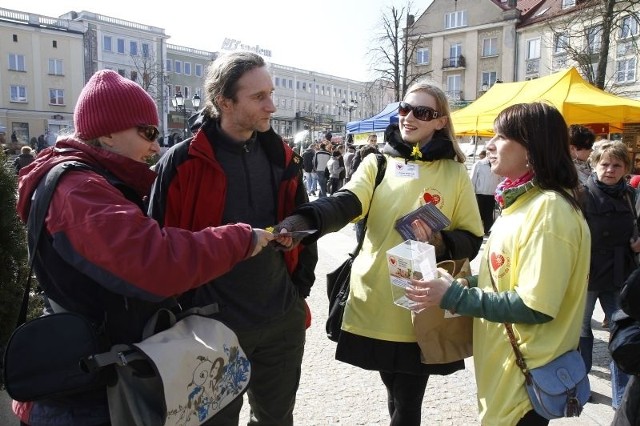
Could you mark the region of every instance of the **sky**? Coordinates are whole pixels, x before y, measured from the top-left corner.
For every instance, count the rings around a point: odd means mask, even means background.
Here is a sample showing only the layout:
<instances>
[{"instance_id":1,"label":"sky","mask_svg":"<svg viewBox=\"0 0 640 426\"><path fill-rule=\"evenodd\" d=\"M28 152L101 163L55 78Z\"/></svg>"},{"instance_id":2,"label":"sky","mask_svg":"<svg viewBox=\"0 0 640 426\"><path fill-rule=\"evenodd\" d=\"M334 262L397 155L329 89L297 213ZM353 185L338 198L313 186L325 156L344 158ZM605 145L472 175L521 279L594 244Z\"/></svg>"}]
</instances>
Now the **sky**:
<instances>
[{"instance_id":1,"label":"sky","mask_svg":"<svg viewBox=\"0 0 640 426\"><path fill-rule=\"evenodd\" d=\"M28 0L13 8L21 11L56 17L70 11L87 11L162 28L170 38L167 43L210 51L220 51L224 38L231 38L253 46L257 45L272 52L270 61L274 63L361 81L374 79L367 54L375 45L376 35L380 33L382 17L393 6L401 8L406 6L408 0L318 0L314 2L287 0L256 0L173 2L162 2L146 0L111 0L96 2L89 2L85 0ZM423 12L431 0L423 0L418 8L414 6L413 11Z\"/></svg>"}]
</instances>

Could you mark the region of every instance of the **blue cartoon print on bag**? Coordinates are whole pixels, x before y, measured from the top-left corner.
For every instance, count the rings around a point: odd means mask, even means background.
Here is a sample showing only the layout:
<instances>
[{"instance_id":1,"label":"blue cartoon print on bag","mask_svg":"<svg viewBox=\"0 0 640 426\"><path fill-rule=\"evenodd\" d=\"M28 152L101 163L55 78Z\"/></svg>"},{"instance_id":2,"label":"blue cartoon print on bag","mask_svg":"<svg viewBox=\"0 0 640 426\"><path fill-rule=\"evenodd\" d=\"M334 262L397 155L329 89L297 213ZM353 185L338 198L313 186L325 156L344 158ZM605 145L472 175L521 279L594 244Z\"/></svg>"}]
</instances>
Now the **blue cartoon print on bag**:
<instances>
[{"instance_id":1,"label":"blue cartoon print on bag","mask_svg":"<svg viewBox=\"0 0 640 426\"><path fill-rule=\"evenodd\" d=\"M194 370L191 382L187 384L186 404L168 412L167 419L175 416L178 425L198 425L210 418L216 413L227 405L245 389L249 381L250 363L237 346L229 347L225 346L224 351L229 360L226 365L223 357L219 357L212 361L204 356L197 356L198 363Z\"/></svg>"}]
</instances>

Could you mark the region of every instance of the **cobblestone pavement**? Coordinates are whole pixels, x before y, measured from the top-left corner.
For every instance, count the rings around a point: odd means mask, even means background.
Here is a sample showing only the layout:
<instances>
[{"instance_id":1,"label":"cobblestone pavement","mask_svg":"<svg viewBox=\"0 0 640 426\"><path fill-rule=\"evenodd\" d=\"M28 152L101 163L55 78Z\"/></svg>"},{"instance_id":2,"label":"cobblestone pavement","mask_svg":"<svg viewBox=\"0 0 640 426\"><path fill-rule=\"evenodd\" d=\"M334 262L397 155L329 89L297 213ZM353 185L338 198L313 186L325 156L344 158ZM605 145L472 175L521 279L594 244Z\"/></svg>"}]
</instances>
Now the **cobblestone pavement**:
<instances>
[{"instance_id":1,"label":"cobblestone pavement","mask_svg":"<svg viewBox=\"0 0 640 426\"><path fill-rule=\"evenodd\" d=\"M326 337L324 327L328 305L326 294L325 275L342 262L355 245L355 235L351 225L349 225L339 232L325 236L319 242L319 261L316 271L317 280L308 299L313 315L313 323L308 332L300 388L298 392L295 413L295 424L305 426L338 425L385 425L389 424L385 390L377 373L366 371L334 360L335 344ZM422 425L478 425L474 378L472 360L466 359L467 369L448 376L431 376L423 404ZM607 347L608 332L599 326L604 316L597 306L593 321L595 340L593 360L594 364L590 377L593 394L593 402L588 404L579 418L554 420L550 425L610 425L614 413L610 406L610 380ZM0 425L16 425L15 419L10 413L9 400L5 392L0 392ZM245 400L240 424L248 424L248 405ZM471 265L477 268L477 259Z\"/></svg>"}]
</instances>

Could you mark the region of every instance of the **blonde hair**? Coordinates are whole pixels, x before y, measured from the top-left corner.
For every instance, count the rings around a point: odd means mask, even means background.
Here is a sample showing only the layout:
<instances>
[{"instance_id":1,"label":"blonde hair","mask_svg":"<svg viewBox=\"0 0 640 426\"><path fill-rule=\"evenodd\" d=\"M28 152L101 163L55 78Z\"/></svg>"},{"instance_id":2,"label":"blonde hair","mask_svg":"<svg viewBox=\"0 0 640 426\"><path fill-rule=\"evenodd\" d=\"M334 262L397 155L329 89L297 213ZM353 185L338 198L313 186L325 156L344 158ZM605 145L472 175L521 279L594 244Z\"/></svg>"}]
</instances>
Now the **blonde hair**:
<instances>
[{"instance_id":1,"label":"blonde hair","mask_svg":"<svg viewBox=\"0 0 640 426\"><path fill-rule=\"evenodd\" d=\"M445 125L441 130L447 138L451 140L456 156L456 161L463 163L465 162L466 158L459 145L456 139L452 121L450 117L450 113L449 103L445 93L441 89L434 85L427 82L419 82L411 85L408 89L406 93L407 94L415 92L424 92L434 97L436 101L436 108L441 117L446 117L447 121Z\"/></svg>"}]
</instances>

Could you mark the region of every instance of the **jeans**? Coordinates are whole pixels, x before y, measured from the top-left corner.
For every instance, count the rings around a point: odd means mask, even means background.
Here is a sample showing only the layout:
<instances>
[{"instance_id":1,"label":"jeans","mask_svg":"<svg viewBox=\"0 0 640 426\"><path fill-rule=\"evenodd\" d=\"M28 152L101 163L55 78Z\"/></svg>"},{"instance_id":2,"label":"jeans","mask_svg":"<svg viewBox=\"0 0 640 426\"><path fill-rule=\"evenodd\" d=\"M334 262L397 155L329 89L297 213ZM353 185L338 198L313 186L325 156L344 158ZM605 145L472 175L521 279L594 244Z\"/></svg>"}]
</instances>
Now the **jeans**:
<instances>
[{"instance_id":1,"label":"jeans","mask_svg":"<svg viewBox=\"0 0 640 426\"><path fill-rule=\"evenodd\" d=\"M587 372L591 372L592 362L592 355L594 342L594 338L591 326L591 321L596 301L599 298L603 310L606 317L610 318L614 311L619 309L619 291L588 291L587 296L585 310L582 325L579 349L586 366ZM621 371L612 360L610 365L612 392L612 408L617 409L620 404L629 376Z\"/></svg>"},{"instance_id":2,"label":"jeans","mask_svg":"<svg viewBox=\"0 0 640 426\"><path fill-rule=\"evenodd\" d=\"M306 179L306 187L307 193L315 193L317 189L317 180L316 173L314 172L304 172L304 175Z\"/></svg>"},{"instance_id":3,"label":"jeans","mask_svg":"<svg viewBox=\"0 0 640 426\"><path fill-rule=\"evenodd\" d=\"M326 197L327 195L327 177L326 179L324 170L316 172L317 179L319 190L318 198L319 197Z\"/></svg>"}]
</instances>

